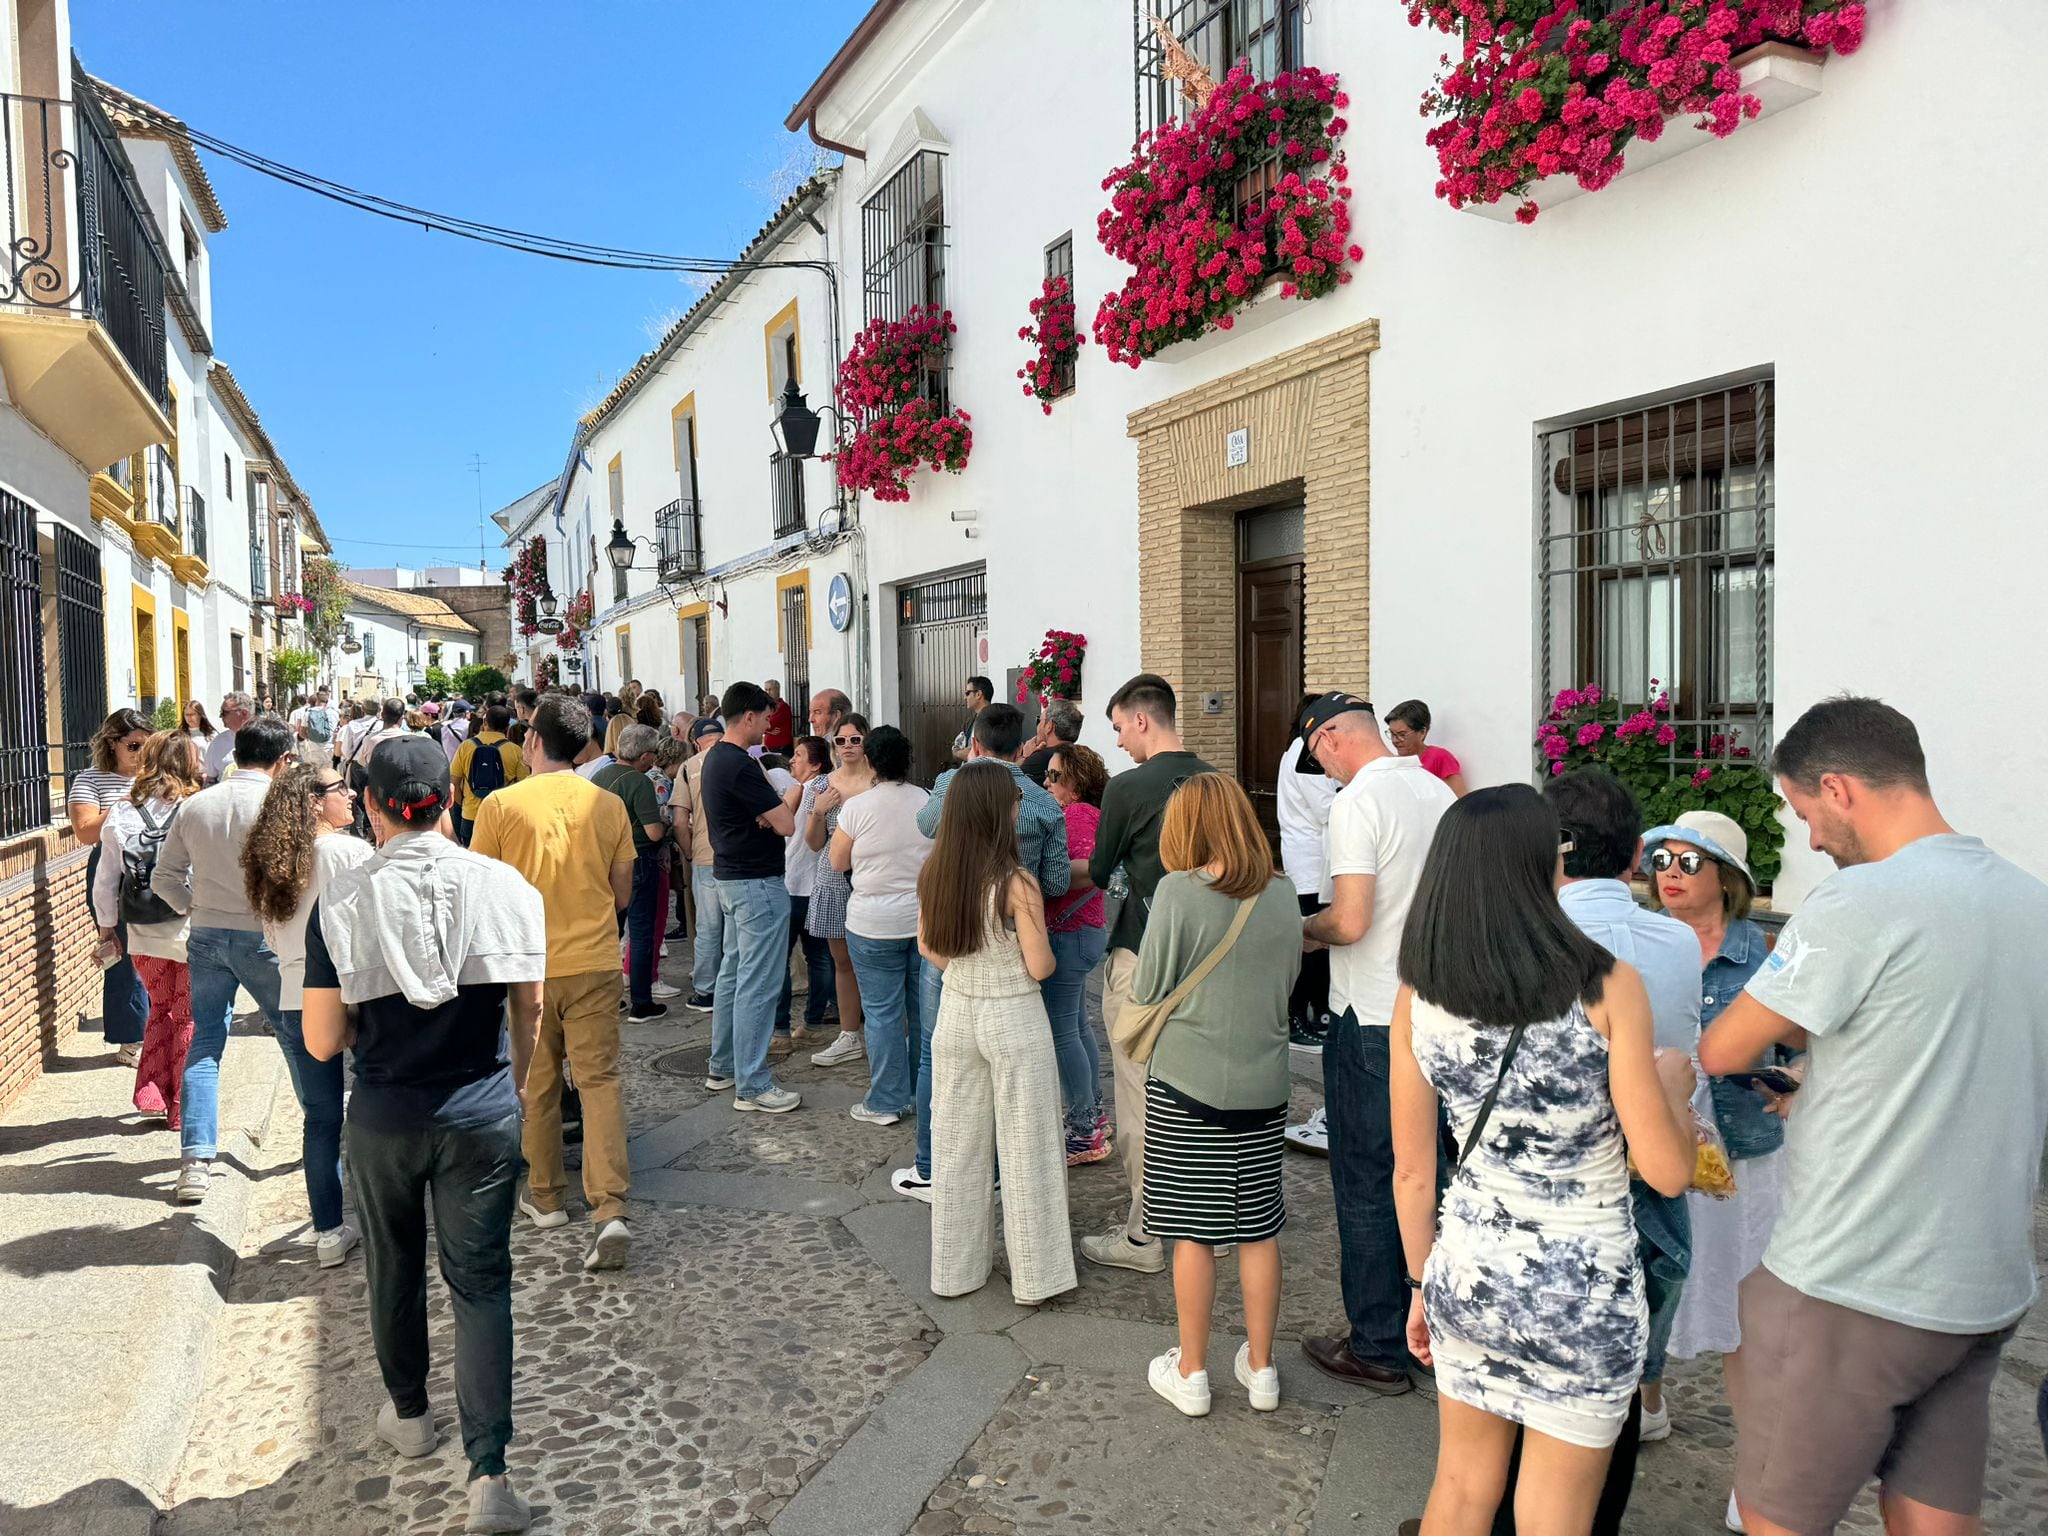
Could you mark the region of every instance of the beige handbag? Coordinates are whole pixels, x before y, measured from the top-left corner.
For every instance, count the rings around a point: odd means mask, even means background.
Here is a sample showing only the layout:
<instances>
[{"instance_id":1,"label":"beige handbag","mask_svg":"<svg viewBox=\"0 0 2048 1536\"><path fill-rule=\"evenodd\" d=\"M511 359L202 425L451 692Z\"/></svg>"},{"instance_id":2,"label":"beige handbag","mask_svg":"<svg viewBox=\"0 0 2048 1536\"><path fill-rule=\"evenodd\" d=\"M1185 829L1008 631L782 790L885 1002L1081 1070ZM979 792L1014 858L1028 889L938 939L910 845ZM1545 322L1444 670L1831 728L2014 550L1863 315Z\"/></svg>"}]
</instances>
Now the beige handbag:
<instances>
[{"instance_id":1,"label":"beige handbag","mask_svg":"<svg viewBox=\"0 0 2048 1536\"><path fill-rule=\"evenodd\" d=\"M1257 897L1242 900L1230 927L1222 939L1192 972L1166 997L1158 1002L1143 1004L1127 1001L1110 1027L1111 1042L1136 1063L1147 1063L1165 1023L1201 982L1207 978L1232 947L1246 925Z\"/></svg>"}]
</instances>

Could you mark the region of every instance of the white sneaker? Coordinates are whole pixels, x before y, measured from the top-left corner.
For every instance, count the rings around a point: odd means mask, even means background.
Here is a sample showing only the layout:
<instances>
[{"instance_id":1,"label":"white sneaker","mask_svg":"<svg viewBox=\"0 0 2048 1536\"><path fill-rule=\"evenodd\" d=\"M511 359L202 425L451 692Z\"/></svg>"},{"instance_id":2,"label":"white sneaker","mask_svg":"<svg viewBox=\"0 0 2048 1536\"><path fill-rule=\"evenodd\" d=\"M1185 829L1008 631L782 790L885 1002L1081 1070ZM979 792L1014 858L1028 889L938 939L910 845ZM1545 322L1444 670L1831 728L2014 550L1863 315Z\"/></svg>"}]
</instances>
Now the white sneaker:
<instances>
[{"instance_id":1,"label":"white sneaker","mask_svg":"<svg viewBox=\"0 0 2048 1536\"><path fill-rule=\"evenodd\" d=\"M928 1204L932 1204L932 1185L930 1180L920 1175L914 1165L894 1171L891 1178L891 1186L895 1193Z\"/></svg>"},{"instance_id":2,"label":"white sneaker","mask_svg":"<svg viewBox=\"0 0 2048 1536\"><path fill-rule=\"evenodd\" d=\"M1746 1526L1742 1518L1737 1502L1735 1493L1731 1490L1724 1520L1725 1527L1731 1532L1746 1533Z\"/></svg>"},{"instance_id":3,"label":"white sneaker","mask_svg":"<svg viewBox=\"0 0 2048 1536\"><path fill-rule=\"evenodd\" d=\"M662 981L657 980L650 986L650 996L657 1000L665 1000L678 998L684 996L683 990Z\"/></svg>"},{"instance_id":4,"label":"white sneaker","mask_svg":"<svg viewBox=\"0 0 2048 1536\"><path fill-rule=\"evenodd\" d=\"M1305 1151L1322 1156L1328 1157L1328 1135L1326 1111L1318 1107L1302 1124L1287 1127L1283 1135L1287 1142Z\"/></svg>"},{"instance_id":5,"label":"white sneaker","mask_svg":"<svg viewBox=\"0 0 2048 1536\"><path fill-rule=\"evenodd\" d=\"M1277 1408L1279 1401L1279 1380L1276 1366L1270 1362L1266 1368L1254 1372L1249 1365L1249 1341L1239 1346L1234 1362L1234 1374L1239 1383L1247 1388L1252 1408L1259 1411L1271 1411Z\"/></svg>"},{"instance_id":6,"label":"white sneaker","mask_svg":"<svg viewBox=\"0 0 2048 1536\"><path fill-rule=\"evenodd\" d=\"M376 1422L377 1436L401 1455L411 1458L422 1457L432 1453L438 1445L438 1434L431 1409L417 1418L400 1418L394 1404L387 1400L379 1409Z\"/></svg>"},{"instance_id":7,"label":"white sneaker","mask_svg":"<svg viewBox=\"0 0 2048 1536\"><path fill-rule=\"evenodd\" d=\"M506 1476L500 1474L493 1477L479 1477L468 1484L468 1511L464 1531L479 1536L501 1536L527 1530L531 1522L531 1506L513 1491Z\"/></svg>"},{"instance_id":8,"label":"white sneaker","mask_svg":"<svg viewBox=\"0 0 2048 1536\"><path fill-rule=\"evenodd\" d=\"M787 1113L797 1109L802 1103L801 1096L794 1091L773 1086L766 1091L752 1098L734 1097L733 1108L737 1111L755 1111L773 1114Z\"/></svg>"},{"instance_id":9,"label":"white sneaker","mask_svg":"<svg viewBox=\"0 0 2048 1536\"><path fill-rule=\"evenodd\" d=\"M325 1268L337 1267L345 1261L347 1254L359 1244L360 1236L356 1229L345 1222L335 1228L317 1234L316 1257L319 1266Z\"/></svg>"},{"instance_id":10,"label":"white sneaker","mask_svg":"<svg viewBox=\"0 0 2048 1536\"><path fill-rule=\"evenodd\" d=\"M116 1053L117 1064L124 1068L134 1068L138 1063L142 1048L140 1043L129 1043L118 1046Z\"/></svg>"},{"instance_id":11,"label":"white sneaker","mask_svg":"<svg viewBox=\"0 0 2048 1536\"><path fill-rule=\"evenodd\" d=\"M870 1110L864 1103L855 1103L849 1110L850 1118L858 1122L880 1126L889 1126L899 1123L902 1117L900 1113L889 1113Z\"/></svg>"},{"instance_id":12,"label":"white sneaker","mask_svg":"<svg viewBox=\"0 0 2048 1536\"><path fill-rule=\"evenodd\" d=\"M1081 1239L1080 1246L1082 1257L1098 1265L1124 1268L1143 1273L1160 1273L1166 1268L1166 1260L1163 1243L1158 1238L1142 1243L1132 1241L1124 1225L1120 1224L1104 1234L1085 1236Z\"/></svg>"},{"instance_id":13,"label":"white sneaker","mask_svg":"<svg viewBox=\"0 0 2048 1536\"><path fill-rule=\"evenodd\" d=\"M708 1072L703 1081L703 1085L707 1091L717 1092L735 1087L737 1081L732 1077Z\"/></svg>"},{"instance_id":14,"label":"white sneaker","mask_svg":"<svg viewBox=\"0 0 2048 1536\"><path fill-rule=\"evenodd\" d=\"M585 1271L615 1270L624 1268L631 1243L631 1235L627 1224L621 1219L614 1218L601 1228L584 1263Z\"/></svg>"},{"instance_id":15,"label":"white sneaker","mask_svg":"<svg viewBox=\"0 0 2048 1536\"><path fill-rule=\"evenodd\" d=\"M518 1201L518 1207L533 1223L536 1227L545 1230L559 1228L566 1225L569 1219L567 1209L543 1210L528 1196L522 1194Z\"/></svg>"},{"instance_id":16,"label":"white sneaker","mask_svg":"<svg viewBox=\"0 0 2048 1536\"><path fill-rule=\"evenodd\" d=\"M1179 1368L1180 1350L1177 1346L1149 1362L1148 1379L1152 1389L1188 1417L1208 1416L1211 1408L1211 1394L1206 1369L1183 1376Z\"/></svg>"},{"instance_id":17,"label":"white sneaker","mask_svg":"<svg viewBox=\"0 0 2048 1536\"><path fill-rule=\"evenodd\" d=\"M1668 1439L1671 1433L1670 1409L1668 1403L1653 1413L1646 1405L1641 1414L1639 1441L1646 1444Z\"/></svg>"},{"instance_id":18,"label":"white sneaker","mask_svg":"<svg viewBox=\"0 0 2048 1536\"><path fill-rule=\"evenodd\" d=\"M174 1202L180 1204L195 1204L203 1202L208 1190L210 1178L210 1159L185 1159L181 1164L179 1175L174 1188Z\"/></svg>"},{"instance_id":19,"label":"white sneaker","mask_svg":"<svg viewBox=\"0 0 2048 1536\"><path fill-rule=\"evenodd\" d=\"M809 1057L813 1065L823 1067L835 1066L846 1062L865 1059L866 1053L863 1033L858 1031L842 1031L830 1045Z\"/></svg>"}]
</instances>

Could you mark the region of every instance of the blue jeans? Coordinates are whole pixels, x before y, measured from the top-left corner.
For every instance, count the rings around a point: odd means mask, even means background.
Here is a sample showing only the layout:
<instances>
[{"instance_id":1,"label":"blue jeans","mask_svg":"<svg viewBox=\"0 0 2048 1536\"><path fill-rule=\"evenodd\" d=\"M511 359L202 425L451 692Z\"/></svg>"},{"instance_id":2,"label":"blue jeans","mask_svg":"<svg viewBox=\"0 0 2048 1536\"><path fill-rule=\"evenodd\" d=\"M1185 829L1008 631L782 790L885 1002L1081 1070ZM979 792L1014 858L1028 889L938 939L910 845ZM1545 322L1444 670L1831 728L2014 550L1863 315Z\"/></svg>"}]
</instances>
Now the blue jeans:
<instances>
[{"instance_id":1,"label":"blue jeans","mask_svg":"<svg viewBox=\"0 0 2048 1536\"><path fill-rule=\"evenodd\" d=\"M713 881L725 943L716 982L710 1073L736 1079L736 1097L752 1099L775 1088L766 1064L779 988L776 971L788 963L788 895L780 877ZM704 908L700 897L700 923Z\"/></svg>"},{"instance_id":2,"label":"blue jeans","mask_svg":"<svg viewBox=\"0 0 2048 1536\"><path fill-rule=\"evenodd\" d=\"M276 1017L276 1034L296 1096L303 1112L302 1163L314 1230L327 1232L343 1224L343 1201L340 1163L343 1116L344 1069L341 1054L325 1062L314 1059L307 1051L303 1040L302 1015L298 1010L282 1010Z\"/></svg>"},{"instance_id":3,"label":"blue jeans","mask_svg":"<svg viewBox=\"0 0 2048 1536\"><path fill-rule=\"evenodd\" d=\"M427 1382L429 1366L426 1264L429 1201L442 1278L449 1292L454 1325L455 1376L459 1417L471 1478L503 1473L511 1431L513 1342L510 1234L521 1168L521 1118L516 1114L474 1128L453 1128L426 1122L401 1132L374 1130L352 1121L347 1132L361 1223L374 1347L386 1389L401 1417L417 1417L428 1410Z\"/></svg>"},{"instance_id":4,"label":"blue jeans","mask_svg":"<svg viewBox=\"0 0 2048 1536\"><path fill-rule=\"evenodd\" d=\"M917 1100L917 1084L910 1057L910 1025L921 1015L924 965L914 939L873 939L847 932L846 942L861 994L871 1087L864 1103L875 1113L900 1114ZM929 1081L926 1073L924 1089L928 1107Z\"/></svg>"},{"instance_id":5,"label":"blue jeans","mask_svg":"<svg viewBox=\"0 0 2048 1536\"><path fill-rule=\"evenodd\" d=\"M1362 1027L1351 1009L1334 1019L1322 1053L1330 1171L1339 1231L1341 1286L1354 1358L1393 1369L1408 1369L1411 1363L1405 1335L1409 1307L1405 1260L1393 1198L1394 1161L1390 1101L1389 1029L1379 1026Z\"/></svg>"},{"instance_id":6,"label":"blue jeans","mask_svg":"<svg viewBox=\"0 0 2048 1536\"><path fill-rule=\"evenodd\" d=\"M790 916L790 948L802 945L807 977L807 997L804 1016L806 1026L815 1029L822 1027L825 1010L834 1000L836 988L835 968L828 942L805 932L810 897L793 893L789 896ZM775 1022L776 1033L787 1033L790 1029L793 998L793 983L786 964Z\"/></svg>"},{"instance_id":7,"label":"blue jeans","mask_svg":"<svg viewBox=\"0 0 2048 1536\"><path fill-rule=\"evenodd\" d=\"M1638 1251L1645 1278L1645 1295L1649 1313L1649 1333L1642 1380L1653 1385L1662 1382L1667 1349L1683 1287L1690 1270L1691 1246L1690 1214L1686 1194L1665 1198L1636 1179L1630 1185L1638 1238Z\"/></svg>"},{"instance_id":8,"label":"blue jeans","mask_svg":"<svg viewBox=\"0 0 2048 1536\"><path fill-rule=\"evenodd\" d=\"M195 926L188 933L188 957L194 1027L181 1085L182 1155L190 1159L212 1159L218 1152L218 1085L220 1061L229 1032L237 986L247 989L276 1030L280 1025L278 963L261 932Z\"/></svg>"},{"instance_id":9,"label":"blue jeans","mask_svg":"<svg viewBox=\"0 0 2048 1536\"><path fill-rule=\"evenodd\" d=\"M717 986L722 958L723 920L717 892L718 886L711 866L693 863L689 866L695 901L696 926L693 941L692 987L697 994L712 994Z\"/></svg>"},{"instance_id":10,"label":"blue jeans","mask_svg":"<svg viewBox=\"0 0 2048 1536\"><path fill-rule=\"evenodd\" d=\"M128 937L125 923L116 923L115 929L121 948L121 958L103 972L102 1005L103 1039L109 1045L138 1044L144 1040L150 1009L149 998L128 954ZM102 852L96 844L87 858L85 885L90 911L90 892Z\"/></svg>"},{"instance_id":11,"label":"blue jeans","mask_svg":"<svg viewBox=\"0 0 2048 1536\"><path fill-rule=\"evenodd\" d=\"M931 1048L943 994L943 970L935 965L924 965L922 969L919 999L919 1042L915 1076L916 1133L916 1166L919 1176L928 1180L931 1176L931 1114L932 1092Z\"/></svg>"},{"instance_id":12,"label":"blue jeans","mask_svg":"<svg viewBox=\"0 0 2048 1536\"><path fill-rule=\"evenodd\" d=\"M652 1006L651 988L655 978L660 932L659 892L662 862L666 857L666 847L658 843L636 854L633 867L629 903L623 918L628 937L628 974L630 1007L637 1012Z\"/></svg>"},{"instance_id":13,"label":"blue jeans","mask_svg":"<svg viewBox=\"0 0 2048 1536\"><path fill-rule=\"evenodd\" d=\"M1068 1137L1092 1137L1100 1102L1100 1051L1088 1017L1086 987L1088 976L1103 959L1108 935L1102 926L1086 926L1071 932L1056 932L1049 935L1057 969L1043 984L1042 993L1050 1021L1062 1092L1067 1103L1066 1128Z\"/></svg>"}]
</instances>

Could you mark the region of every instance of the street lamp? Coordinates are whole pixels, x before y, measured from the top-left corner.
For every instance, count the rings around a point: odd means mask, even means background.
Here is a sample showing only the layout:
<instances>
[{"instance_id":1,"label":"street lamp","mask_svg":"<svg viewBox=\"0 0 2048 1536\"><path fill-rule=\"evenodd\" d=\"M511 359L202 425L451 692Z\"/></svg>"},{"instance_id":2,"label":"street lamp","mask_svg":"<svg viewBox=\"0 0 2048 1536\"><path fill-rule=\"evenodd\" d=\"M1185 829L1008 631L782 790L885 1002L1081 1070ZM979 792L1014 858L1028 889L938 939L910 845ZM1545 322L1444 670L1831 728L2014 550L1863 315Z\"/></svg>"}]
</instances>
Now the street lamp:
<instances>
[{"instance_id":1,"label":"street lamp","mask_svg":"<svg viewBox=\"0 0 2048 1536\"><path fill-rule=\"evenodd\" d=\"M624 529L622 519L615 517L611 536L605 546L605 552L610 563L616 571L624 572L632 568L634 560L634 539Z\"/></svg>"},{"instance_id":2,"label":"street lamp","mask_svg":"<svg viewBox=\"0 0 2048 1536\"><path fill-rule=\"evenodd\" d=\"M544 588L540 595L538 604L541 615L545 618L551 619L555 617L558 606L558 601L550 588Z\"/></svg>"},{"instance_id":3,"label":"street lamp","mask_svg":"<svg viewBox=\"0 0 2048 1536\"><path fill-rule=\"evenodd\" d=\"M821 413L808 409L806 399L793 375L786 383L780 397L780 410L771 422L771 431L779 451L787 458L798 459L814 456L821 425Z\"/></svg>"},{"instance_id":4,"label":"street lamp","mask_svg":"<svg viewBox=\"0 0 2048 1536\"><path fill-rule=\"evenodd\" d=\"M353 654L360 652L362 648L361 642L357 639L354 625L351 621L344 624L340 648L344 653Z\"/></svg>"}]
</instances>

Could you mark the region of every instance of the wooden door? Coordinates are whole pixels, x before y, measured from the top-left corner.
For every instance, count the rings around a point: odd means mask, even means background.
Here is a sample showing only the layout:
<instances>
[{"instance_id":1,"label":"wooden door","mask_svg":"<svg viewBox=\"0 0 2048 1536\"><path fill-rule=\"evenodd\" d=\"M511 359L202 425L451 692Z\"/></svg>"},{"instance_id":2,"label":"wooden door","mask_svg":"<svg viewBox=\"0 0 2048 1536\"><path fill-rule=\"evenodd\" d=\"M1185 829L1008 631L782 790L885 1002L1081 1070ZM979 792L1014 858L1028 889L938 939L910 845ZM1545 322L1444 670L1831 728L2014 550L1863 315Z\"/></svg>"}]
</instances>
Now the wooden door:
<instances>
[{"instance_id":1,"label":"wooden door","mask_svg":"<svg viewBox=\"0 0 2048 1536\"><path fill-rule=\"evenodd\" d=\"M1294 735L1294 717L1302 695L1304 671L1303 590L1304 562L1298 558L1286 558L1242 565L1239 576L1238 773L1269 836L1277 839L1276 772L1280 756Z\"/></svg>"}]
</instances>

